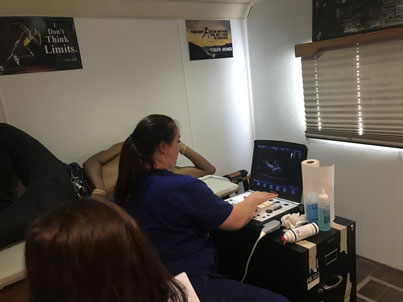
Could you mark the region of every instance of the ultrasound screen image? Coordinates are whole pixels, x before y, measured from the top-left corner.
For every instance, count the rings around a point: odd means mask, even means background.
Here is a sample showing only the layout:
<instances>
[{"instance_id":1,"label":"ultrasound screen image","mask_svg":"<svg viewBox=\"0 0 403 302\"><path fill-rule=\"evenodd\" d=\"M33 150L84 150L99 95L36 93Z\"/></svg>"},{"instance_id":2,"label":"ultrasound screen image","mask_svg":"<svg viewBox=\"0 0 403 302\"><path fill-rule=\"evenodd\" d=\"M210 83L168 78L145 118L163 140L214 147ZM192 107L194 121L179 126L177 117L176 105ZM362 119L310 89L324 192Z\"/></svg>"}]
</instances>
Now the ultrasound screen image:
<instances>
[{"instance_id":1,"label":"ultrasound screen image","mask_svg":"<svg viewBox=\"0 0 403 302\"><path fill-rule=\"evenodd\" d=\"M250 183L253 190L278 192L279 197L299 202L302 189L301 162L306 158L306 154L304 154L304 150L282 146L259 144L255 148L253 162L252 173Z\"/></svg>"}]
</instances>

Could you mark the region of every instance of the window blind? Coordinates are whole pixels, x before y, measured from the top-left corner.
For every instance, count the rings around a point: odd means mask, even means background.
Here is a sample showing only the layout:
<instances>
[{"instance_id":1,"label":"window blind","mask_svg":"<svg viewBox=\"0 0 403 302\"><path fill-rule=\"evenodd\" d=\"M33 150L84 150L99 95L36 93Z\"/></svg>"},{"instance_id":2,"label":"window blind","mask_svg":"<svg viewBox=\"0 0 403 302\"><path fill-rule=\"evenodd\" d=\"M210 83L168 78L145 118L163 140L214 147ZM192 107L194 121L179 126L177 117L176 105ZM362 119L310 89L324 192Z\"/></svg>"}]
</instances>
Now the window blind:
<instances>
[{"instance_id":1,"label":"window blind","mask_svg":"<svg viewBox=\"0 0 403 302\"><path fill-rule=\"evenodd\" d=\"M329 49L317 52L314 57L302 58L302 66L306 124L306 137L329 139L396 147L403 147L403 39L398 39L362 43L346 47Z\"/></svg>"}]
</instances>

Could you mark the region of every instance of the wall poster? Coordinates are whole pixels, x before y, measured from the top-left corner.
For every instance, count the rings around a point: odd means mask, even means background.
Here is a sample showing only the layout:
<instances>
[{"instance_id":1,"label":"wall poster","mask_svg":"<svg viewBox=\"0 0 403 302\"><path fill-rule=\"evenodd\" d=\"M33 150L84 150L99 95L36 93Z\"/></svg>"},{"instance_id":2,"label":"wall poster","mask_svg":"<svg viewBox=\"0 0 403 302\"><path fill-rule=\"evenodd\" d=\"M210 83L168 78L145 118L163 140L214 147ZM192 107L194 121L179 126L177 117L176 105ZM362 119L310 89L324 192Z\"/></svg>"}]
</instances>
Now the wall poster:
<instances>
[{"instance_id":1,"label":"wall poster","mask_svg":"<svg viewBox=\"0 0 403 302\"><path fill-rule=\"evenodd\" d=\"M82 69L81 59L74 25L73 18L50 17L0 17L0 75L60 70L75 69Z\"/></svg>"},{"instance_id":2,"label":"wall poster","mask_svg":"<svg viewBox=\"0 0 403 302\"><path fill-rule=\"evenodd\" d=\"M229 20L186 20L187 36L189 47L190 60L197 60L233 57L233 51L231 29Z\"/></svg>"},{"instance_id":3,"label":"wall poster","mask_svg":"<svg viewBox=\"0 0 403 302\"><path fill-rule=\"evenodd\" d=\"M313 0L313 18L312 41L317 41L377 30L395 27L399 27L403 26L403 0L367 0L363 1L351 0Z\"/></svg>"}]
</instances>

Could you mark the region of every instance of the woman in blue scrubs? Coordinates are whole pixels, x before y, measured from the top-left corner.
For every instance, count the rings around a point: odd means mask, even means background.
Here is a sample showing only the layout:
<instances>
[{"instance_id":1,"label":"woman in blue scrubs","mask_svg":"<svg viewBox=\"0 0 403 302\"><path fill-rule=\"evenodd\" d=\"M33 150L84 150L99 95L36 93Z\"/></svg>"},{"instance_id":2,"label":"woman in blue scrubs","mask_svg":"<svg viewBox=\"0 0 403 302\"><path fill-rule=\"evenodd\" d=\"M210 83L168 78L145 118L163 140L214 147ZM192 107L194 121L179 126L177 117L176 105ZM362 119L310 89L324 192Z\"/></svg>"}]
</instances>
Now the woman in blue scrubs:
<instances>
[{"instance_id":1,"label":"woman in blue scrubs","mask_svg":"<svg viewBox=\"0 0 403 302\"><path fill-rule=\"evenodd\" d=\"M176 123L168 116L155 114L146 117L139 122L133 132L124 142L120 156L118 180L115 189L115 200L133 216L147 234L160 255L162 260L173 276L185 271L201 301L268 301L283 302L288 300L273 292L241 283L227 278L217 273L217 258L215 249L208 233L218 228L222 230L238 230L249 222L257 205L276 195L265 192L257 192L249 196L242 202L233 206L215 195L204 182L190 176L175 174L171 171L175 166L179 151L185 153L184 146L180 141L180 130Z\"/></svg>"}]
</instances>

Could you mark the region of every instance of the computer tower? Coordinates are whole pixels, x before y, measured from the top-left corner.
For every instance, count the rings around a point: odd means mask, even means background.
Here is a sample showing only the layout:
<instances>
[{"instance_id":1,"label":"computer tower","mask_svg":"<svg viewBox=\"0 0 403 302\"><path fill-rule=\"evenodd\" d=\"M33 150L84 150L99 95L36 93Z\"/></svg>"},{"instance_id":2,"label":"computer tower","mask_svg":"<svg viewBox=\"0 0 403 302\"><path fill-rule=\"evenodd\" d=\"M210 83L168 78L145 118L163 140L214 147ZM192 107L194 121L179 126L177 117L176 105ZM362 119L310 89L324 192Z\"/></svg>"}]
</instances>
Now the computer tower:
<instances>
[{"instance_id":1,"label":"computer tower","mask_svg":"<svg viewBox=\"0 0 403 302\"><path fill-rule=\"evenodd\" d=\"M356 264L355 241L355 222L336 216L335 223L330 231L320 233L296 244L289 244L283 245L281 238L284 231L280 230L266 236L259 242L250 262L248 272L244 282L277 292L285 296L292 302L331 302L356 301ZM216 244L220 263L220 272L240 281L244 273L247 260L254 243L259 235L260 230L248 227L239 231L233 232L216 231L211 235Z\"/></svg>"}]
</instances>

